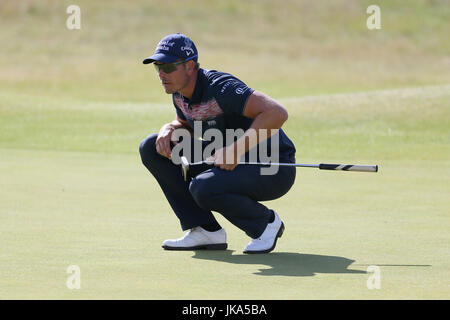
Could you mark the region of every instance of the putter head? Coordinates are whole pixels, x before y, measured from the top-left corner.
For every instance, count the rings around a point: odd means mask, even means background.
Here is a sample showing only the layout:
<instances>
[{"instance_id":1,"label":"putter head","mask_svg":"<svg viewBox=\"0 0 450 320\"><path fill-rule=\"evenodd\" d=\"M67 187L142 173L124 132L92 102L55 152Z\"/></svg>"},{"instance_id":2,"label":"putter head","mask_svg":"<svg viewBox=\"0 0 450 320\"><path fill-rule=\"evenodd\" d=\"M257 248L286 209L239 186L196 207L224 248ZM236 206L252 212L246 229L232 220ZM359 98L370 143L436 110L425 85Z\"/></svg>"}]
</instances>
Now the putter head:
<instances>
[{"instance_id":1,"label":"putter head","mask_svg":"<svg viewBox=\"0 0 450 320\"><path fill-rule=\"evenodd\" d=\"M182 174L185 182L188 178L189 164L189 163L186 157L183 156L179 159L181 159L181 164Z\"/></svg>"}]
</instances>

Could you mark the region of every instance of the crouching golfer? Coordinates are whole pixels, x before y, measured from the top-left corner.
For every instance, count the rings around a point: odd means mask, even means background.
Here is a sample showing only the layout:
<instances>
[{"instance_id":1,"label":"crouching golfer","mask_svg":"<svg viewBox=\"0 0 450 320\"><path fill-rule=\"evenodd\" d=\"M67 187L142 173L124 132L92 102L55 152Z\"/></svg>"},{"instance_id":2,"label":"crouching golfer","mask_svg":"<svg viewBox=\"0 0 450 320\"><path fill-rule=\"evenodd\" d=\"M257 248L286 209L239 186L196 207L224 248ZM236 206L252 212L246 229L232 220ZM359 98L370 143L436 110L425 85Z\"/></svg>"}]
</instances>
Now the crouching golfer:
<instances>
[{"instance_id":1,"label":"crouching golfer","mask_svg":"<svg viewBox=\"0 0 450 320\"><path fill-rule=\"evenodd\" d=\"M277 213L258 202L276 199L286 194L294 183L296 171L295 167L278 167L275 174L261 174L261 166L237 164L242 158L248 159L249 151L252 147L249 137L250 132L262 132L258 129L267 129L270 133L265 136L257 136L255 148L271 146L270 140L277 138L279 162L295 163L295 148L292 142L280 128L288 117L286 110L270 97L246 86L242 81L227 73L199 68L197 50L193 42L186 36L178 33L166 36L159 43L154 54L143 61L145 65L153 62L166 93L171 94L176 113L176 119L164 125L157 134L151 134L140 143L140 154L143 163L156 179L174 212L180 221L182 230L187 231L183 238L164 240L162 247L167 250L191 250L208 249L223 250L227 248L227 240L226 233L213 216L212 211L218 212L234 225L245 232L252 239L244 249L244 253L267 253L273 250L284 229L284 225ZM197 170L193 176L192 181L184 181L179 168L172 160L172 150L174 145L171 141L172 134L176 129L185 128L192 132L198 124L202 125L202 133L209 129L220 130L225 138L226 129L241 130L244 134L227 145L225 139L222 148L216 148L209 160L214 161L214 166L206 166ZM202 141L203 151L207 144Z\"/></svg>"}]
</instances>

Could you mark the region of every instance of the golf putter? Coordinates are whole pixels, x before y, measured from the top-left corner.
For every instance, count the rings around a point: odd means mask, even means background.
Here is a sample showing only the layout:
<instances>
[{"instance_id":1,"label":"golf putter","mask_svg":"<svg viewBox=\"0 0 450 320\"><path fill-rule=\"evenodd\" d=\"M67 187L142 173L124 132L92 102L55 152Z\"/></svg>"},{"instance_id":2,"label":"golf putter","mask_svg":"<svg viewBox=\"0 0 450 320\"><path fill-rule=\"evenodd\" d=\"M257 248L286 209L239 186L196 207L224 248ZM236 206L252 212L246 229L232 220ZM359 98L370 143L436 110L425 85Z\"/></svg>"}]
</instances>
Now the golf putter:
<instances>
[{"instance_id":1,"label":"golf putter","mask_svg":"<svg viewBox=\"0 0 450 320\"><path fill-rule=\"evenodd\" d=\"M262 165L269 166L273 165L280 166L303 167L313 168L317 168L321 170L334 170L345 171L368 172L378 172L378 165L359 165L337 164L327 164L323 163L319 164L308 164L286 163L273 163L251 162L239 162L238 165ZM188 181L189 175L189 170L191 166L204 165L213 165L214 163L210 161L205 161L197 162L189 164L189 163L186 157L181 157L181 164L182 174L185 181Z\"/></svg>"}]
</instances>

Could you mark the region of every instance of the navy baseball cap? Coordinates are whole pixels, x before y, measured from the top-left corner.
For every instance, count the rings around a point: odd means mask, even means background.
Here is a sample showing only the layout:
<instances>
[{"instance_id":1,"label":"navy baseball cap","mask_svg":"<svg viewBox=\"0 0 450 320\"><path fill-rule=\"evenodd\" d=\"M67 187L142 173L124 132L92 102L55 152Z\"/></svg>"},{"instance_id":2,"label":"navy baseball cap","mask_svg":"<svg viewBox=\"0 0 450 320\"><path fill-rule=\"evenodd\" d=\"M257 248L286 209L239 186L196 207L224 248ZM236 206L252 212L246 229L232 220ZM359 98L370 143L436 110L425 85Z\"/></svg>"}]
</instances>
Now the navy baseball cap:
<instances>
[{"instance_id":1,"label":"navy baseball cap","mask_svg":"<svg viewBox=\"0 0 450 320\"><path fill-rule=\"evenodd\" d=\"M181 59L189 60L193 60L197 62L198 58L198 53L195 45L192 40L185 35L180 33L167 35L159 42L153 55L143 60L143 64L147 64L152 63L156 61L164 63L171 63Z\"/></svg>"}]
</instances>

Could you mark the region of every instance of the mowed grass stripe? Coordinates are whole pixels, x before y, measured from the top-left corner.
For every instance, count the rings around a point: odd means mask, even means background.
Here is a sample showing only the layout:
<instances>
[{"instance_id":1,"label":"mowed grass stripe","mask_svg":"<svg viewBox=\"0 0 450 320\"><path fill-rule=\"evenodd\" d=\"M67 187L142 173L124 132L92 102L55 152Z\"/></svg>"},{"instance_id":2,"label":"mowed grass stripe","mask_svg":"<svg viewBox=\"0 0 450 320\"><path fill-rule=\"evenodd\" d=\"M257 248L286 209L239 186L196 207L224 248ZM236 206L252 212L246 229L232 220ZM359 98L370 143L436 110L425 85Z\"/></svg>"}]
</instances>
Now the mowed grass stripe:
<instances>
[{"instance_id":1,"label":"mowed grass stripe","mask_svg":"<svg viewBox=\"0 0 450 320\"><path fill-rule=\"evenodd\" d=\"M356 159L377 159L385 157L405 158L424 157L431 159L445 157L445 153L437 148L447 150L450 139L449 128L450 111L448 107L449 93L448 86L432 86L425 87L340 95L329 95L281 100L291 116L283 127L294 142L302 151L302 155L329 159L346 157ZM94 102L85 104L74 101L60 102L49 99L45 101L36 101L31 97L3 93L0 97L0 146L6 148L58 150L115 153L136 153L140 141L148 134L159 131L160 127L174 118L176 112L170 102L166 104L136 103L110 103Z\"/></svg>"}]
</instances>

